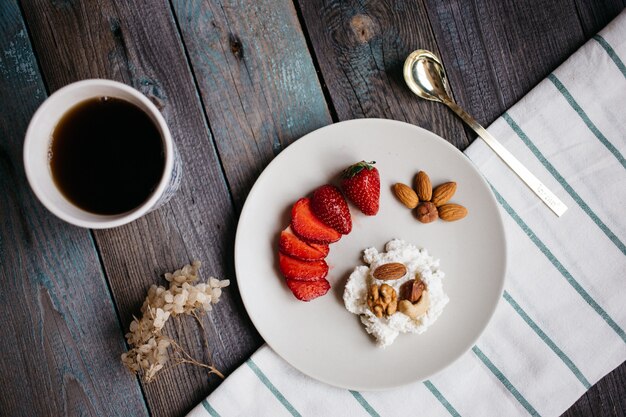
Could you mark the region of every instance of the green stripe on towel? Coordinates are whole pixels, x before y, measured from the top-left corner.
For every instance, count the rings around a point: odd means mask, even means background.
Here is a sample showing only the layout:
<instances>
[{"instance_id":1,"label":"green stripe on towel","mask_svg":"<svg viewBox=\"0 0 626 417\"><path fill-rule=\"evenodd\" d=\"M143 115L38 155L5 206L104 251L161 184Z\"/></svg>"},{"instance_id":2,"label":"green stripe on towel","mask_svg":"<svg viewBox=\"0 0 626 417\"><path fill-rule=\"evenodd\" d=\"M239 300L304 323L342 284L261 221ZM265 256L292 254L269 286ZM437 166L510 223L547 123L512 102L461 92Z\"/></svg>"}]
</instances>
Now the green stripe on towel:
<instances>
[{"instance_id":1,"label":"green stripe on towel","mask_svg":"<svg viewBox=\"0 0 626 417\"><path fill-rule=\"evenodd\" d=\"M553 73L551 73L547 77L555 86L588 127L591 131L600 141L618 160L623 167L626 168L626 161L619 151L600 131L576 101L567 89Z\"/></svg>"},{"instance_id":2,"label":"green stripe on towel","mask_svg":"<svg viewBox=\"0 0 626 417\"><path fill-rule=\"evenodd\" d=\"M508 113L505 112L502 116L512 129L537 158L569 194L575 201L615 245L619 248L622 253L626 255L626 246L606 225L593 211L568 183L545 157Z\"/></svg>"},{"instance_id":3,"label":"green stripe on towel","mask_svg":"<svg viewBox=\"0 0 626 417\"><path fill-rule=\"evenodd\" d=\"M205 400L203 400L201 404L202 404L204 408L208 413L211 417L221 417L219 413L211 406L207 400L206 398Z\"/></svg>"},{"instance_id":4,"label":"green stripe on towel","mask_svg":"<svg viewBox=\"0 0 626 417\"><path fill-rule=\"evenodd\" d=\"M547 247L519 216L493 186L491 186L497 200L505 210L540 250L557 269L567 281L576 291L604 320L620 337L626 344L626 334L621 328L580 285Z\"/></svg>"},{"instance_id":5,"label":"green stripe on towel","mask_svg":"<svg viewBox=\"0 0 626 417\"><path fill-rule=\"evenodd\" d=\"M453 417L461 417L459 413L456 410L447 400L441 393L434 385L429 379L423 382L429 390L446 409Z\"/></svg>"},{"instance_id":6,"label":"green stripe on towel","mask_svg":"<svg viewBox=\"0 0 626 417\"><path fill-rule=\"evenodd\" d=\"M268 378L259 368L254 362L251 358L246 361L247 366L248 365L261 381L294 417L302 417L301 415L282 394L271 382Z\"/></svg>"},{"instance_id":7,"label":"green stripe on towel","mask_svg":"<svg viewBox=\"0 0 626 417\"><path fill-rule=\"evenodd\" d=\"M349 392L353 395L353 396L359 403L368 413L370 416L375 417L380 417L380 416L374 409L365 399L359 392L350 390Z\"/></svg>"},{"instance_id":8,"label":"green stripe on towel","mask_svg":"<svg viewBox=\"0 0 626 417\"><path fill-rule=\"evenodd\" d=\"M614 50L610 45L602 36L598 34L592 38L597 41L607 53L617 66L626 79L626 67L622 61Z\"/></svg>"},{"instance_id":9,"label":"green stripe on towel","mask_svg":"<svg viewBox=\"0 0 626 417\"><path fill-rule=\"evenodd\" d=\"M511 296L507 291L504 291L503 297L513 308L532 329L546 344L564 363L572 372L580 382L584 385L586 389L590 389L591 385L582 373L570 359L553 341L528 315Z\"/></svg>"},{"instance_id":10,"label":"green stripe on towel","mask_svg":"<svg viewBox=\"0 0 626 417\"><path fill-rule=\"evenodd\" d=\"M513 385L506 377L487 357L477 346L473 346L472 350L476 355L498 379L505 387L532 416L541 416L524 397Z\"/></svg>"}]
</instances>

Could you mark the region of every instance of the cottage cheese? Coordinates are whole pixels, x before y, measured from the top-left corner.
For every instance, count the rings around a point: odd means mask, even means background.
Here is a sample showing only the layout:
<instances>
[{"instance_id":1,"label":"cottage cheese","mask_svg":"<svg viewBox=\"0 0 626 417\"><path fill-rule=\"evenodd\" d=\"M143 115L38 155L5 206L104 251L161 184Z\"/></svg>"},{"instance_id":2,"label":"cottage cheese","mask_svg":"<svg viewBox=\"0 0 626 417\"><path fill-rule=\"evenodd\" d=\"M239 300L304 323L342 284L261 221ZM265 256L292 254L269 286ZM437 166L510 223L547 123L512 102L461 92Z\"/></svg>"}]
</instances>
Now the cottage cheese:
<instances>
[{"instance_id":1,"label":"cottage cheese","mask_svg":"<svg viewBox=\"0 0 626 417\"><path fill-rule=\"evenodd\" d=\"M426 250L407 243L402 240L394 239L386 244L385 251L380 253L373 247L364 250L363 261L370 266L357 266L350 276L346 284L343 297L346 309L352 313L359 315L366 331L375 337L378 346L385 347L391 344L400 333L423 333L436 321L449 301L448 296L443 292L442 281L444 274L439 268L439 260L430 256ZM392 286L399 295L400 285L414 278L417 273L425 284L430 297L430 306L425 315L412 319L401 312L397 312L389 317L377 318L367 306L367 290L373 284L380 285L384 283ZM378 266L392 262L401 262L407 267L407 275L395 281L380 281L373 277L372 273Z\"/></svg>"}]
</instances>

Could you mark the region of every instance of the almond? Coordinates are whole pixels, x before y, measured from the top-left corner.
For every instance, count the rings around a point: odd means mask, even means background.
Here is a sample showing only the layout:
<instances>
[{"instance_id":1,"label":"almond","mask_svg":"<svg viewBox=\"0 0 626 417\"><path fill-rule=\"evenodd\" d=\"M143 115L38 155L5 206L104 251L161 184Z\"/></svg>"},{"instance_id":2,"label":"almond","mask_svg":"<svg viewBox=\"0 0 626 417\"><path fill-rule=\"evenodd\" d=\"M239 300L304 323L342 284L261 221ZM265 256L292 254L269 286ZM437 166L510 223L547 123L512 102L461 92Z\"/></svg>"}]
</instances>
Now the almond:
<instances>
[{"instance_id":1,"label":"almond","mask_svg":"<svg viewBox=\"0 0 626 417\"><path fill-rule=\"evenodd\" d=\"M434 188L432 198L432 202L438 207L446 203L451 199L454 194L456 190L457 186L456 182L446 182Z\"/></svg>"},{"instance_id":2,"label":"almond","mask_svg":"<svg viewBox=\"0 0 626 417\"><path fill-rule=\"evenodd\" d=\"M420 201L430 201L432 196L432 184L430 179L428 175L423 171L419 171L416 177L415 183L415 187L417 192L417 195Z\"/></svg>"},{"instance_id":3,"label":"almond","mask_svg":"<svg viewBox=\"0 0 626 417\"><path fill-rule=\"evenodd\" d=\"M413 189L406 185L401 183L398 183L393 186L393 191L396 196L407 208L412 209L416 207L419 202L418 196Z\"/></svg>"},{"instance_id":4,"label":"almond","mask_svg":"<svg viewBox=\"0 0 626 417\"><path fill-rule=\"evenodd\" d=\"M449 221L454 221L459 220L463 218L467 215L468 211L466 208L461 205L457 204L444 204L438 208L439 216L442 220Z\"/></svg>"},{"instance_id":5,"label":"almond","mask_svg":"<svg viewBox=\"0 0 626 417\"><path fill-rule=\"evenodd\" d=\"M400 299L404 299L409 301L414 304L416 302L421 298L422 294L426 287L424 282L417 276L415 279L408 281L401 285L400 290Z\"/></svg>"},{"instance_id":6,"label":"almond","mask_svg":"<svg viewBox=\"0 0 626 417\"><path fill-rule=\"evenodd\" d=\"M406 274L407 270L404 264L400 263L389 263L378 266L373 273L374 278L381 280L395 280L401 278Z\"/></svg>"}]
</instances>

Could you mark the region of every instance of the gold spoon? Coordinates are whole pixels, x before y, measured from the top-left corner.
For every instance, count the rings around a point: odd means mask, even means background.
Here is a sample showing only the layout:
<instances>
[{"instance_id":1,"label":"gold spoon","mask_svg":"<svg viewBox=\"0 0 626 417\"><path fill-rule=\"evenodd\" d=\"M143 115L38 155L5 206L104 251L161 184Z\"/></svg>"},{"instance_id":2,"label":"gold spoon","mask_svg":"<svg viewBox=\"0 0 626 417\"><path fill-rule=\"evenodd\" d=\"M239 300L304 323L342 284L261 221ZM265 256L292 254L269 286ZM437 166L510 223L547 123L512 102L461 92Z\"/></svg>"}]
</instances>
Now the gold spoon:
<instances>
[{"instance_id":1,"label":"gold spoon","mask_svg":"<svg viewBox=\"0 0 626 417\"><path fill-rule=\"evenodd\" d=\"M567 206L555 195L497 140L471 116L455 103L451 96L449 87L444 69L439 59L432 52L425 50L416 50L407 57L404 66L404 79L411 91L422 98L443 103L451 109L481 137L484 141L523 182L559 217L567 211Z\"/></svg>"}]
</instances>

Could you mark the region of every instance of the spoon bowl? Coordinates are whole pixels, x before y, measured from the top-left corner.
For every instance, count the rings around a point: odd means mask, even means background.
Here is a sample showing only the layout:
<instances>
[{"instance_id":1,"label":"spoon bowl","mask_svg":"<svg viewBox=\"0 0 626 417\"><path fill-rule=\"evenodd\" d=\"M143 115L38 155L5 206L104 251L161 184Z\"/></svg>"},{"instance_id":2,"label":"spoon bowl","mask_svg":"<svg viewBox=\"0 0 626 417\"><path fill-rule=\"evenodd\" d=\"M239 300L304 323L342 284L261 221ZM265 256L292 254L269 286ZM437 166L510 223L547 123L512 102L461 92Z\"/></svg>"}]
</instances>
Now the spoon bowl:
<instances>
[{"instance_id":1,"label":"spoon bowl","mask_svg":"<svg viewBox=\"0 0 626 417\"><path fill-rule=\"evenodd\" d=\"M438 57L429 51L420 49L413 52L406 59L403 70L404 78L406 83L413 93L424 99L433 101L444 102L443 97L450 99L451 95L446 75L441 62Z\"/></svg>"}]
</instances>

